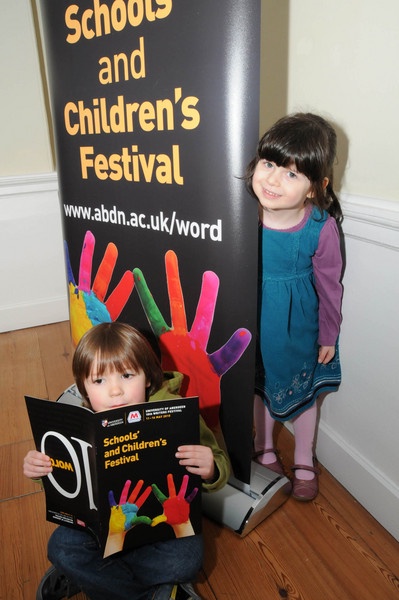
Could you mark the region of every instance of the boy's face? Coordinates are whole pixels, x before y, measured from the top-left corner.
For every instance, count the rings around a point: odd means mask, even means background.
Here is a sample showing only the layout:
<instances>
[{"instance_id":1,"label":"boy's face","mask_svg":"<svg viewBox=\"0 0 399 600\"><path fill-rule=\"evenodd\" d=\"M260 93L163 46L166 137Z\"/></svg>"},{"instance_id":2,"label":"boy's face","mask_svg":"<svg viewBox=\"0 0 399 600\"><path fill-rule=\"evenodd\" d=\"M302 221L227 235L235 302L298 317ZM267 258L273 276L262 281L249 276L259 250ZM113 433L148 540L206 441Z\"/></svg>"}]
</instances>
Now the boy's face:
<instances>
[{"instance_id":1,"label":"boy's face","mask_svg":"<svg viewBox=\"0 0 399 600\"><path fill-rule=\"evenodd\" d=\"M99 412L107 410L141 403L146 401L146 389L151 384L147 380L143 371L136 372L132 369L121 372L108 369L99 377L96 372L97 364L95 360L90 376L84 382L85 389L92 408L94 412Z\"/></svg>"}]
</instances>

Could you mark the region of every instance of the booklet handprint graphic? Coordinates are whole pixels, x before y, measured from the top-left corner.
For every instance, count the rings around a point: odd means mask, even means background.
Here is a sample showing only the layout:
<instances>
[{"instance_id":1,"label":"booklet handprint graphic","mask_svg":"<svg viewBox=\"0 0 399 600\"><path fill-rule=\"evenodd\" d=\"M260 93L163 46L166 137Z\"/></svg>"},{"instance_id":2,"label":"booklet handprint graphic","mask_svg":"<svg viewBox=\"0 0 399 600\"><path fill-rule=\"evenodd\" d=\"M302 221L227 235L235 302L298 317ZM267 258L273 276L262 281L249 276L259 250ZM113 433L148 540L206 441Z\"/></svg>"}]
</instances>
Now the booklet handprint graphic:
<instances>
[{"instance_id":1,"label":"booklet handprint graphic","mask_svg":"<svg viewBox=\"0 0 399 600\"><path fill-rule=\"evenodd\" d=\"M190 520L190 506L198 492L197 486L186 496L189 479L188 475L183 475L181 486L177 494L173 474L167 473L168 496L164 494L155 483L141 491L144 484L142 479L137 482L133 490L129 495L131 480L126 481L122 490L118 504L111 489L108 494L110 509L110 515L107 540L104 552L104 558L123 549L126 534L140 524L155 527L161 523L165 523L171 527L176 538L194 535L195 532ZM162 506L163 513L152 518L146 516L138 516L138 512L148 498L152 491Z\"/></svg>"}]
</instances>

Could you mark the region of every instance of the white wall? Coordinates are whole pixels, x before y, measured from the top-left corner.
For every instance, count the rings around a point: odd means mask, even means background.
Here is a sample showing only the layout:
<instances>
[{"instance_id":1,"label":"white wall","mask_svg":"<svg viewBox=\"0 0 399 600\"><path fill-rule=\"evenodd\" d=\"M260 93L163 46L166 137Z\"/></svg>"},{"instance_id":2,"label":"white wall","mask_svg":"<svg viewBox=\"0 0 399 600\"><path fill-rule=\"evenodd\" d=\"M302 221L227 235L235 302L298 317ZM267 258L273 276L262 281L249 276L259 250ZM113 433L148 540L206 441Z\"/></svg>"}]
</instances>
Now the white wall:
<instances>
[{"instance_id":1,"label":"white wall","mask_svg":"<svg viewBox=\"0 0 399 600\"><path fill-rule=\"evenodd\" d=\"M332 119L338 127L340 135L338 174L345 170L342 186L345 192L376 198L399 200L399 186L397 176L397 141L399 137L399 78L397 74L397 62L399 55L399 3L395 0L382 0L377 3L369 0L262 0L263 60L261 70L261 133L286 111L309 110L319 112Z\"/></svg>"},{"instance_id":2,"label":"white wall","mask_svg":"<svg viewBox=\"0 0 399 600\"><path fill-rule=\"evenodd\" d=\"M343 383L338 393L330 396L322 406L318 446L319 459L399 541L399 472L397 468L399 417L396 379L399 331L397 304L399 280L399 188L397 174L397 142L399 138L397 58L399 54L399 3L395 0L382 0L377 4L371 0L262 0L261 132L281 115L294 110L314 110L332 118L339 131L339 162L336 169L345 213L346 255L347 261L341 342ZM34 19L29 0L13 0L2 5L0 68L2 73L0 168L0 275L2 283L0 302L0 331L67 319L67 301L62 252L61 222L40 68L34 33Z\"/></svg>"},{"instance_id":3,"label":"white wall","mask_svg":"<svg viewBox=\"0 0 399 600\"><path fill-rule=\"evenodd\" d=\"M68 315L57 177L54 171L52 147L49 132L48 110L46 88L42 77L41 54L37 44L37 18L34 0L14 0L10 2L3 2L0 23L0 70L1 76L0 121L1 140L0 147L0 276L2 284L0 299L0 331L4 331L68 319Z\"/></svg>"},{"instance_id":4,"label":"white wall","mask_svg":"<svg viewBox=\"0 0 399 600\"><path fill-rule=\"evenodd\" d=\"M0 119L1 142L0 147L0 176L8 176L50 172L54 169L49 133L48 121L34 25L34 19L30 0L14 0L1 3L0 36L0 72L1 76Z\"/></svg>"},{"instance_id":5,"label":"white wall","mask_svg":"<svg viewBox=\"0 0 399 600\"><path fill-rule=\"evenodd\" d=\"M397 142L399 135L398 107L399 103L399 79L396 66L399 55L399 3L395 0L382 0L377 3L369 0L333 0L292 0L290 4L289 29L288 111L305 108L316 109L330 114L345 134L349 142L348 158L343 183L346 192L377 198L399 200L399 186L397 178ZM341 145L342 159L345 160L345 147Z\"/></svg>"},{"instance_id":6,"label":"white wall","mask_svg":"<svg viewBox=\"0 0 399 600\"><path fill-rule=\"evenodd\" d=\"M56 173L43 175L19 176L0 179L0 277L1 285L0 308L0 332L60 321L68 319L67 288L63 252L63 239L58 197L58 185Z\"/></svg>"}]
</instances>

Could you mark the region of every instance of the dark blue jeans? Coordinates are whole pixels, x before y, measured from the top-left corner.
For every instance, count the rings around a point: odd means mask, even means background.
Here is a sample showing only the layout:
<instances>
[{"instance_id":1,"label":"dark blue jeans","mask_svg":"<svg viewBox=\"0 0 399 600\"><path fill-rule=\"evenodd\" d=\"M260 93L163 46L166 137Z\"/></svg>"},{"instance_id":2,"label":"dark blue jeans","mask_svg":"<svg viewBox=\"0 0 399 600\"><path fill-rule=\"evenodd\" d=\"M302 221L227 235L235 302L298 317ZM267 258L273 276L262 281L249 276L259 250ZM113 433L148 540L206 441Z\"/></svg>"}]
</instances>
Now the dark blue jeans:
<instances>
[{"instance_id":1,"label":"dark blue jeans","mask_svg":"<svg viewBox=\"0 0 399 600\"><path fill-rule=\"evenodd\" d=\"M83 590L91 600L150 600L169 600L173 584L179 582L183 583L195 579L202 565L203 549L202 535L198 535L150 544L134 550L116 554L104 559L95 540L89 533L60 525L53 533L48 544L48 557L55 567Z\"/></svg>"}]
</instances>

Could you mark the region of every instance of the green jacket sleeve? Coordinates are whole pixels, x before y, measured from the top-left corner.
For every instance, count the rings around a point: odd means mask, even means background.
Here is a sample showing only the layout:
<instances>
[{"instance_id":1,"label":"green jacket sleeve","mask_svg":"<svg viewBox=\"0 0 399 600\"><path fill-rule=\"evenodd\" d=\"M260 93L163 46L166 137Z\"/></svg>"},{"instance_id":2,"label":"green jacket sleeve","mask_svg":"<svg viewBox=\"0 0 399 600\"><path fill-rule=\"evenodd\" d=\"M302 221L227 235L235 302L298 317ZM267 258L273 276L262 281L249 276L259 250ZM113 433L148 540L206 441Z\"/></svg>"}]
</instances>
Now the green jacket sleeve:
<instances>
[{"instance_id":1,"label":"green jacket sleeve","mask_svg":"<svg viewBox=\"0 0 399 600\"><path fill-rule=\"evenodd\" d=\"M228 481L230 474L230 462L225 452L220 447L213 432L208 427L202 417L200 417L200 441L201 445L210 447L213 453L216 469L215 479L211 482L203 482L202 487L204 491L212 492L221 489ZM179 393L183 377L181 373L172 371L163 373L165 377L163 385L155 394L150 397L149 401L154 401L181 397Z\"/></svg>"},{"instance_id":2,"label":"green jacket sleeve","mask_svg":"<svg viewBox=\"0 0 399 600\"><path fill-rule=\"evenodd\" d=\"M228 481L230 474L230 462L225 452L220 447L213 433L206 424L202 417L200 417L200 441L201 445L208 446L212 450L217 471L215 478L212 482L203 482L202 486L204 491L211 492L221 489Z\"/></svg>"}]
</instances>

